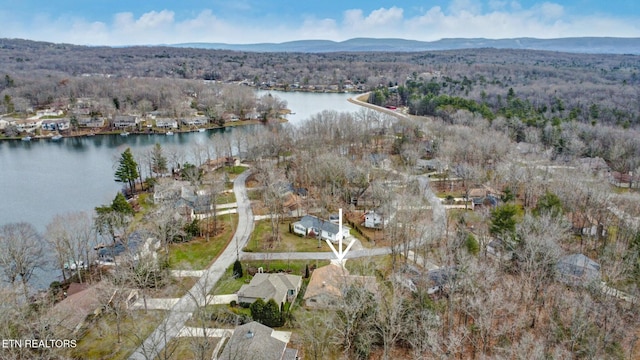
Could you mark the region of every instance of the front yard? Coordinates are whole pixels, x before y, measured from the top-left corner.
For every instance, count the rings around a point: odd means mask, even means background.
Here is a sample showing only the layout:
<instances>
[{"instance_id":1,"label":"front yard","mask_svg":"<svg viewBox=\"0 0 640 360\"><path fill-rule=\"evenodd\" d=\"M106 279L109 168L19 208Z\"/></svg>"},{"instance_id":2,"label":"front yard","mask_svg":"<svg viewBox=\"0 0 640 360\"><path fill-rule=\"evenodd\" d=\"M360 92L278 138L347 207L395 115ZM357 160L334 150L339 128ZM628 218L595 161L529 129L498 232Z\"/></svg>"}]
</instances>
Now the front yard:
<instances>
[{"instance_id":1,"label":"front yard","mask_svg":"<svg viewBox=\"0 0 640 360\"><path fill-rule=\"evenodd\" d=\"M256 260L254 261L241 261L243 269L243 278L233 278L233 266L229 267L225 272L212 291L214 295L233 294L237 292L242 285L249 283L252 277L249 273L250 268L254 270L262 267L265 272L276 272L280 271L287 272L293 275L299 275L304 277L307 264L312 269L330 264L328 260Z\"/></svg>"},{"instance_id":2,"label":"front yard","mask_svg":"<svg viewBox=\"0 0 640 360\"><path fill-rule=\"evenodd\" d=\"M101 316L93 322L82 337L78 339L76 348L70 349L69 354L70 358L83 359L127 359L133 352L148 336L160 323L166 315L166 311L159 311L155 310L146 312L138 311L126 312L122 314L119 326L121 335L118 339L118 323L115 314L111 313Z\"/></svg>"},{"instance_id":3,"label":"front yard","mask_svg":"<svg viewBox=\"0 0 640 360\"><path fill-rule=\"evenodd\" d=\"M303 237L289 232L289 225L292 221L285 221L280 223L279 230L280 241L271 241L271 224L270 220L262 220L255 223L254 231L247 245L243 250L247 252L322 252L331 251L325 241L312 238Z\"/></svg>"},{"instance_id":4,"label":"front yard","mask_svg":"<svg viewBox=\"0 0 640 360\"><path fill-rule=\"evenodd\" d=\"M237 214L218 216L218 225L223 230L208 240L203 237L197 237L188 242L172 244L169 251L169 265L171 269L182 270L203 270L221 253L230 241L237 226ZM204 219L202 222L208 221Z\"/></svg>"}]
</instances>

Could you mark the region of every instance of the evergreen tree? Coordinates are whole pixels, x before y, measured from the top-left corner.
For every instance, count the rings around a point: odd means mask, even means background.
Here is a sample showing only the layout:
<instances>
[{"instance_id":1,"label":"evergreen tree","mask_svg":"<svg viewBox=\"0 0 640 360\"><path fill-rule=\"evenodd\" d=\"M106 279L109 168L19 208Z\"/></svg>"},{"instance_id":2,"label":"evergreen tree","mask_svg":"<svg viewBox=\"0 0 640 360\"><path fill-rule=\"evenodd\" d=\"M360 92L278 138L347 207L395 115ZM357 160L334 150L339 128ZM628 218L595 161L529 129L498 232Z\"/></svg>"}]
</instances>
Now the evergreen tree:
<instances>
[{"instance_id":1,"label":"evergreen tree","mask_svg":"<svg viewBox=\"0 0 640 360\"><path fill-rule=\"evenodd\" d=\"M504 205L497 207L491 211L491 221L489 229L491 235L495 236L501 239L512 239L515 233L516 225L516 221L515 217L519 211L515 204L504 204Z\"/></svg>"},{"instance_id":2,"label":"evergreen tree","mask_svg":"<svg viewBox=\"0 0 640 360\"><path fill-rule=\"evenodd\" d=\"M243 275L243 269L240 261L238 259L234 262L233 271L233 277L236 278L241 278Z\"/></svg>"},{"instance_id":3,"label":"evergreen tree","mask_svg":"<svg viewBox=\"0 0 640 360\"><path fill-rule=\"evenodd\" d=\"M137 164L134 158L130 148L127 148L121 155L115 174L115 181L129 184L130 192L133 193L135 184L135 179L139 176L137 168Z\"/></svg>"},{"instance_id":4,"label":"evergreen tree","mask_svg":"<svg viewBox=\"0 0 640 360\"><path fill-rule=\"evenodd\" d=\"M152 169L154 173L158 174L162 174L167 172L167 158L163 154L162 146L158 143L156 143L153 150L152 155Z\"/></svg>"},{"instance_id":5,"label":"evergreen tree","mask_svg":"<svg viewBox=\"0 0 640 360\"><path fill-rule=\"evenodd\" d=\"M534 210L534 214L540 216L538 215L548 214L553 217L557 217L563 214L563 206L561 201L559 197L555 194L546 190L545 194L540 197Z\"/></svg>"},{"instance_id":6,"label":"evergreen tree","mask_svg":"<svg viewBox=\"0 0 640 360\"><path fill-rule=\"evenodd\" d=\"M266 302L259 298L250 305L250 309L252 318L256 321L260 322L264 325L271 327L279 327L283 325L283 318L281 313L280 308L273 298Z\"/></svg>"},{"instance_id":7,"label":"evergreen tree","mask_svg":"<svg viewBox=\"0 0 640 360\"><path fill-rule=\"evenodd\" d=\"M121 192L118 192L111 205L111 209L116 212L128 215L132 215L134 214L134 210L131 204L129 203Z\"/></svg>"}]
</instances>

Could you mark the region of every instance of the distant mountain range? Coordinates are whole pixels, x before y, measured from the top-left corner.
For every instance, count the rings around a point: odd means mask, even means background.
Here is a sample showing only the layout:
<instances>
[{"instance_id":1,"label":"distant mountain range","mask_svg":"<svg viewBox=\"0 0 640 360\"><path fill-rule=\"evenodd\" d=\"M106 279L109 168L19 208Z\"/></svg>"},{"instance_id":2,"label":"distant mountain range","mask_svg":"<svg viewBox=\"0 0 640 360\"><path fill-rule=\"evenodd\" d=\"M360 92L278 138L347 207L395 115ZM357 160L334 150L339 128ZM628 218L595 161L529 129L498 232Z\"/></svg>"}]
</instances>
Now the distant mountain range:
<instances>
[{"instance_id":1,"label":"distant mountain range","mask_svg":"<svg viewBox=\"0 0 640 360\"><path fill-rule=\"evenodd\" d=\"M403 39L355 38L340 42L325 40L305 40L277 43L235 44L217 43L190 43L174 44L169 46L259 52L308 52L312 53L335 52L362 52L369 51L392 52L410 52L483 48L540 50L578 53L633 54L640 55L640 38L586 37L575 37L573 38L541 39L533 38L493 39L475 38L471 39L457 38L445 39L429 42Z\"/></svg>"}]
</instances>

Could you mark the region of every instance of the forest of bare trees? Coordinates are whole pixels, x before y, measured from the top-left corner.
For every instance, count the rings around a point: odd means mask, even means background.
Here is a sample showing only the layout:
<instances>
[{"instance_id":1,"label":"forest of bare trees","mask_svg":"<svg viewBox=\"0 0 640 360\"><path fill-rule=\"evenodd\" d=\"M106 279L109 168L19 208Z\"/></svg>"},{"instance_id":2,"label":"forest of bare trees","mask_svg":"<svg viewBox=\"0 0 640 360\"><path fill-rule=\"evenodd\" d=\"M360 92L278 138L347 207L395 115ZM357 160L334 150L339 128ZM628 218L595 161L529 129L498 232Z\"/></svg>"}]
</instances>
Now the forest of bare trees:
<instances>
[{"instance_id":1,"label":"forest of bare trees","mask_svg":"<svg viewBox=\"0 0 640 360\"><path fill-rule=\"evenodd\" d=\"M269 83L291 90L300 85L360 85L371 93L369 103L398 108L396 118L367 109L352 113L320 112L298 125L268 124L183 148L154 149L134 155L141 166L140 177L156 178L174 168L194 187L219 192L227 182L218 177L202 182L201 171L212 159L235 156L250 164L261 195L256 197L269 212L270 240L276 241L286 221L278 186L285 183L309 192L303 209L321 208L320 216L342 209L355 217L375 208L388 216L386 224L365 241L365 246L389 248L389 255L346 261L351 272L376 277L377 292L345 284L335 309L324 311L296 310L287 324L306 358L383 359L632 359L640 357L638 298L640 291L640 196L637 190L640 161L638 56L598 55L488 49L416 53L267 54L155 47L95 48L2 39L0 92L4 112L23 112L30 109L89 97L101 105L97 111L112 112L118 106L143 112L161 109L174 114L193 107L203 111L237 110L249 103L266 111L281 106L275 98L254 99L251 88L202 81L241 82L254 86ZM9 337L13 328L21 335L32 336L46 327L46 303L34 314L23 307L32 270L38 266L40 236L27 223L0 226L0 263L6 283L19 285L24 292L0 291L7 304L0 318L3 336ZM118 219L95 217L93 227L88 214L74 213L60 216L47 227L47 239L56 251L57 266L84 259L97 230L104 239L116 241L111 224L126 238L131 215ZM184 223L174 224L162 204L147 212L145 230L161 240L163 248L184 231ZM133 274L124 270L106 282L109 293L138 282L146 305L147 289L157 286L155 274L167 275L154 269ZM597 264L598 276L581 281L566 276L561 265L566 257L580 254ZM110 315L118 325L118 338L132 336L119 322L134 313L112 305ZM20 319L29 319L29 326L18 326Z\"/></svg>"}]
</instances>

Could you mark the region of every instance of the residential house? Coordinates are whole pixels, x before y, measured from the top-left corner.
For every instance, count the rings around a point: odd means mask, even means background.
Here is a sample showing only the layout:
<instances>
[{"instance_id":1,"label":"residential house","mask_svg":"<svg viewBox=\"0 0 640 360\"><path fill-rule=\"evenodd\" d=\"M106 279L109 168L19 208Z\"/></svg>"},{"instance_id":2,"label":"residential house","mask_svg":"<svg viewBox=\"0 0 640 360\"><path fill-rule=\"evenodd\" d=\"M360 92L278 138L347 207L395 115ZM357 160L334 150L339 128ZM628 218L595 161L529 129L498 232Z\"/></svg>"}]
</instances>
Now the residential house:
<instances>
[{"instance_id":1,"label":"residential house","mask_svg":"<svg viewBox=\"0 0 640 360\"><path fill-rule=\"evenodd\" d=\"M558 278L561 282L571 285L587 285L596 281L599 281L601 277L600 272L600 265L594 261L582 254L573 254L564 257L559 260L556 266L556 270Z\"/></svg>"},{"instance_id":2,"label":"residential house","mask_svg":"<svg viewBox=\"0 0 640 360\"><path fill-rule=\"evenodd\" d=\"M415 170L419 172L431 172L442 173L448 169L448 167L443 161L436 159L417 159L415 165Z\"/></svg>"},{"instance_id":3,"label":"residential house","mask_svg":"<svg viewBox=\"0 0 640 360\"><path fill-rule=\"evenodd\" d=\"M235 122L240 120L240 117L237 115L233 113L226 113L224 114L223 115L223 119L228 122Z\"/></svg>"},{"instance_id":4,"label":"residential house","mask_svg":"<svg viewBox=\"0 0 640 360\"><path fill-rule=\"evenodd\" d=\"M61 131L68 130L70 127L70 120L67 118L63 119L53 119L43 120L41 124L41 128L44 130L49 131Z\"/></svg>"},{"instance_id":5,"label":"residential house","mask_svg":"<svg viewBox=\"0 0 640 360\"><path fill-rule=\"evenodd\" d=\"M574 212L572 213L568 213L567 215L571 221L573 230L576 235L588 236L601 238L607 236L607 230L603 223L602 223L596 218L587 213L579 212Z\"/></svg>"},{"instance_id":6,"label":"residential house","mask_svg":"<svg viewBox=\"0 0 640 360\"><path fill-rule=\"evenodd\" d=\"M292 229L294 233L302 236L319 237L323 240L328 240L332 242L338 242L339 225L323 219L310 215L305 215L299 221L292 223ZM343 238L350 238L350 229L343 225L342 232Z\"/></svg>"},{"instance_id":7,"label":"residential house","mask_svg":"<svg viewBox=\"0 0 640 360\"><path fill-rule=\"evenodd\" d=\"M189 182L185 181L178 181L171 179L159 179L157 183L154 187L154 191L153 198L154 203L159 203L163 201L177 201L181 197L184 192L184 188L190 186Z\"/></svg>"},{"instance_id":8,"label":"residential house","mask_svg":"<svg viewBox=\"0 0 640 360\"><path fill-rule=\"evenodd\" d=\"M261 118L261 114L254 109L253 110L246 113L245 116L245 120L257 120Z\"/></svg>"},{"instance_id":9,"label":"residential house","mask_svg":"<svg viewBox=\"0 0 640 360\"><path fill-rule=\"evenodd\" d=\"M81 128L93 128L91 129L103 128L106 124L106 122L104 118L100 117L81 117L83 118L78 118L78 127Z\"/></svg>"},{"instance_id":10,"label":"residential house","mask_svg":"<svg viewBox=\"0 0 640 360\"><path fill-rule=\"evenodd\" d=\"M16 127L19 132L29 132L29 133L33 132L41 126L42 120L29 118L31 119L27 119L15 120L13 123Z\"/></svg>"},{"instance_id":11,"label":"residential house","mask_svg":"<svg viewBox=\"0 0 640 360\"><path fill-rule=\"evenodd\" d=\"M184 125L189 126L202 126L207 124L208 123L208 119L206 117L202 116L197 116L199 117L195 117L183 118L181 121Z\"/></svg>"},{"instance_id":12,"label":"residential house","mask_svg":"<svg viewBox=\"0 0 640 360\"><path fill-rule=\"evenodd\" d=\"M178 127L178 122L176 119L166 118L160 118L156 119L156 127L160 128L169 129L177 129Z\"/></svg>"},{"instance_id":13,"label":"residential house","mask_svg":"<svg viewBox=\"0 0 640 360\"><path fill-rule=\"evenodd\" d=\"M90 286L83 284L72 283L67 291L67 297L58 303L51 309L49 318L53 321L52 325L61 327L67 331L75 333L85 324L85 321L100 314L103 308L101 299L101 295L98 284Z\"/></svg>"},{"instance_id":14,"label":"residential house","mask_svg":"<svg viewBox=\"0 0 640 360\"><path fill-rule=\"evenodd\" d=\"M356 206L361 207L366 207L370 208L374 207L379 206L379 202L376 197L374 193L374 185L370 183L368 187L362 192L351 197L351 203Z\"/></svg>"},{"instance_id":15,"label":"residential house","mask_svg":"<svg viewBox=\"0 0 640 360\"><path fill-rule=\"evenodd\" d=\"M479 188L472 188L468 190L468 198L472 201L472 205L475 210L476 206L498 206L498 198L497 196L498 192L488 187L484 186Z\"/></svg>"},{"instance_id":16,"label":"residential house","mask_svg":"<svg viewBox=\"0 0 640 360\"><path fill-rule=\"evenodd\" d=\"M139 116L129 115L116 115L113 120L112 125L115 128L120 129L129 128L133 128L137 126L140 121L141 120L137 117Z\"/></svg>"},{"instance_id":17,"label":"residential house","mask_svg":"<svg viewBox=\"0 0 640 360\"><path fill-rule=\"evenodd\" d=\"M290 333L282 332L277 332L270 328L255 321L249 323L236 327L232 335L226 343L222 352L219 356L213 355L213 360L228 360L249 359L272 360L298 360L298 350L286 347L290 337Z\"/></svg>"},{"instance_id":18,"label":"residential house","mask_svg":"<svg viewBox=\"0 0 640 360\"><path fill-rule=\"evenodd\" d=\"M212 202L212 198L208 190L198 190L191 186L182 186L180 197L176 203L176 207L180 209L180 214L186 214L189 220L196 218L208 217L214 209L215 204Z\"/></svg>"},{"instance_id":19,"label":"residential house","mask_svg":"<svg viewBox=\"0 0 640 360\"><path fill-rule=\"evenodd\" d=\"M349 286L354 285L365 288L371 293L376 294L378 289L375 276L370 276L350 275L349 271L340 265L331 264L315 269L313 272L303 298L306 307L314 309L329 309L337 307L345 292Z\"/></svg>"},{"instance_id":20,"label":"residential house","mask_svg":"<svg viewBox=\"0 0 640 360\"><path fill-rule=\"evenodd\" d=\"M634 174L633 172L623 173L615 171L610 173L610 182L614 185L618 187L637 188L640 186L640 174Z\"/></svg>"},{"instance_id":21,"label":"residential house","mask_svg":"<svg viewBox=\"0 0 640 360\"><path fill-rule=\"evenodd\" d=\"M273 298L278 304L283 304L286 302L293 302L297 296L302 284L302 276L292 275L281 273L271 274L263 273L255 274L250 283L242 286L237 294L239 303L252 303L261 297L265 302Z\"/></svg>"},{"instance_id":22,"label":"residential house","mask_svg":"<svg viewBox=\"0 0 640 360\"><path fill-rule=\"evenodd\" d=\"M364 226L368 228L380 229L387 225L388 220L380 210L372 210L367 212L363 215L364 219Z\"/></svg>"},{"instance_id":23,"label":"residential house","mask_svg":"<svg viewBox=\"0 0 640 360\"><path fill-rule=\"evenodd\" d=\"M157 259L157 255L156 251L160 248L161 244L156 238L147 238L143 239L138 233L131 233L125 243L120 241L115 244L101 247L97 249L97 261L98 265L108 265L133 264L137 263L140 259L145 258Z\"/></svg>"},{"instance_id":24,"label":"residential house","mask_svg":"<svg viewBox=\"0 0 640 360\"><path fill-rule=\"evenodd\" d=\"M65 113L62 110L46 109L42 110L38 110L36 113L36 116L39 117L45 117L50 116L54 117L57 116L61 116Z\"/></svg>"},{"instance_id":25,"label":"residential house","mask_svg":"<svg viewBox=\"0 0 640 360\"><path fill-rule=\"evenodd\" d=\"M209 172L214 171L225 166L239 166L241 163L240 159L233 157L220 157L220 158L208 160L201 168L205 171Z\"/></svg>"},{"instance_id":26,"label":"residential house","mask_svg":"<svg viewBox=\"0 0 640 360\"><path fill-rule=\"evenodd\" d=\"M451 290L451 285L454 283L457 276L457 272L455 267L444 267L442 268L436 269L428 271L427 274L428 281L427 294L432 295L443 291L447 291Z\"/></svg>"}]
</instances>

